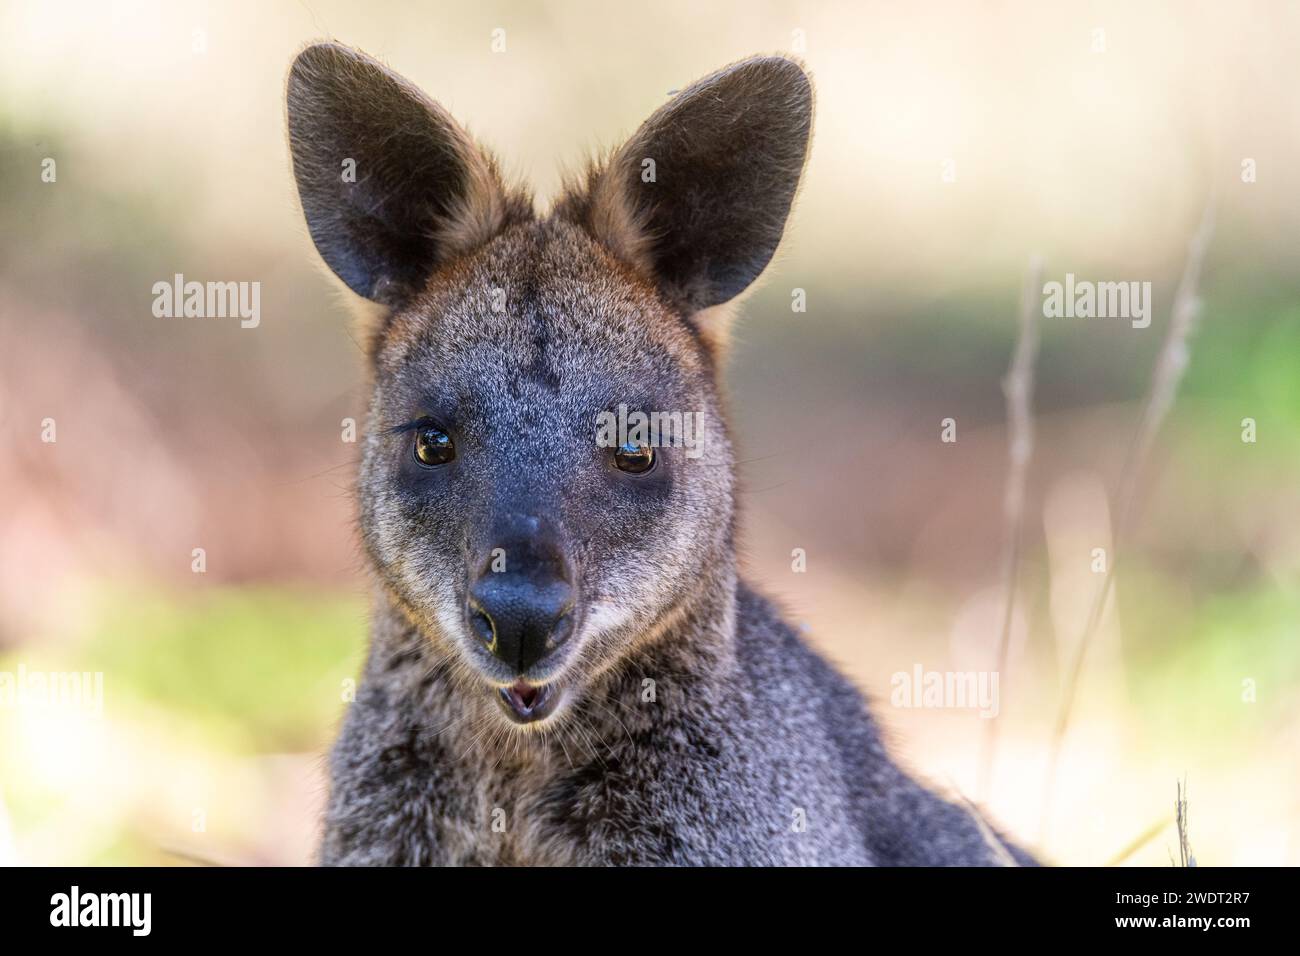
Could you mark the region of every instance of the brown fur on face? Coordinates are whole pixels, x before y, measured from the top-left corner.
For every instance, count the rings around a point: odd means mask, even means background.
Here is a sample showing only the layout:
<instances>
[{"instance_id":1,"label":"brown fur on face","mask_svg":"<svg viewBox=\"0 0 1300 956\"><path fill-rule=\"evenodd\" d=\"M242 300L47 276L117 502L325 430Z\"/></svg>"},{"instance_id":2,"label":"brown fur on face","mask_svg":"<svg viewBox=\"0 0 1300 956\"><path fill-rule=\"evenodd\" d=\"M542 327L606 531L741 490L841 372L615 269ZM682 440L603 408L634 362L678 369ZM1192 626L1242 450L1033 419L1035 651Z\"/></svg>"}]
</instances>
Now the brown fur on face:
<instances>
[{"instance_id":1,"label":"brown fur on face","mask_svg":"<svg viewBox=\"0 0 1300 956\"><path fill-rule=\"evenodd\" d=\"M531 678L542 682L558 676L577 687L610 665L696 589L728 579L733 516L732 460L709 354L687 322L662 304L652 288L575 226L561 218L515 225L473 254L448 265L424 293L393 316L376 358L376 385L361 480L362 523L369 552L390 592L443 650L472 662L472 680L508 681L468 635L459 615L476 558L491 550L499 515L517 510L543 515L564 540L578 574L584 621L575 639ZM592 445L595 415L622 402L635 408L701 411L706 425L700 458L689 459L678 448L659 449L659 472L647 481L611 475L605 451ZM391 428L425 412L455 432L459 457L448 480L411 485L403 475L410 435L391 435Z\"/></svg>"}]
</instances>

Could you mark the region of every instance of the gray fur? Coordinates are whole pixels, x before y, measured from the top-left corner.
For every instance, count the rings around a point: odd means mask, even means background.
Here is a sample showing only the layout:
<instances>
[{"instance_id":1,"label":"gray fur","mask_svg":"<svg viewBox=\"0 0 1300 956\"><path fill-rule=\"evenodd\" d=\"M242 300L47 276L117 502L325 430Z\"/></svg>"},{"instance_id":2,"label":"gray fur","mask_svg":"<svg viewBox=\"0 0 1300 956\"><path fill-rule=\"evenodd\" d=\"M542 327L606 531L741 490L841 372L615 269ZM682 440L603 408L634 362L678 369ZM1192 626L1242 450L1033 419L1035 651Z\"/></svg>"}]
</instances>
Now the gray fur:
<instances>
[{"instance_id":1,"label":"gray fur","mask_svg":"<svg viewBox=\"0 0 1300 956\"><path fill-rule=\"evenodd\" d=\"M331 788L320 858L323 864L923 864L993 865L1004 855L970 814L915 783L892 761L858 691L818 655L736 574L734 462L716 377L723 342L709 313L757 277L778 244L803 165L811 122L811 85L797 63L772 56L739 63L685 90L541 219L500 183L494 162L422 94L364 55L329 43L304 50L289 77L289 118L295 171L312 235L327 262L357 291L390 306L372 337L373 396L359 483L360 527L375 579L374 616L366 670L331 757ZM521 675L487 652L466 624L466 589L505 525L522 521L554 538L577 571L574 634ZM659 448L654 473L636 478L616 470L592 440L594 415L621 402L647 409L704 411L706 429L699 459ZM507 721L497 691L521 679L564 690L559 710L534 724ZM408 422L428 417L455 437L456 460L431 470L414 463ZM640 192L628 165L647 153L660 157L665 192ZM361 157L351 191L330 182L340 154ZM395 201L391 186L406 180L421 191L408 208ZM384 136L385 116L404 125L405 140ZM439 182L458 195L433 201Z\"/></svg>"}]
</instances>

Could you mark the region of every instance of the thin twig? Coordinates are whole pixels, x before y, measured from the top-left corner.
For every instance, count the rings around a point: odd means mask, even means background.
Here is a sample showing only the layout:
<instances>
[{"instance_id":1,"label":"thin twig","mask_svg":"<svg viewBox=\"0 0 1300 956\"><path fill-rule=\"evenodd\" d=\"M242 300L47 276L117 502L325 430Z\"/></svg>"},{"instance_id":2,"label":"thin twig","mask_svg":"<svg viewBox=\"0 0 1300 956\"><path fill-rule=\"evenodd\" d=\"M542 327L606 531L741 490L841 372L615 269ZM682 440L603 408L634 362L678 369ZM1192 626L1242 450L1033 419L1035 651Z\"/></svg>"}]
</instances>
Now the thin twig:
<instances>
[{"instance_id":1,"label":"thin twig","mask_svg":"<svg viewBox=\"0 0 1300 956\"><path fill-rule=\"evenodd\" d=\"M235 864L224 863L202 854L195 850L174 845L163 845L158 848L164 854L196 865L210 867L224 867Z\"/></svg>"},{"instance_id":2,"label":"thin twig","mask_svg":"<svg viewBox=\"0 0 1300 956\"><path fill-rule=\"evenodd\" d=\"M1203 263L1214 229L1214 202L1212 198L1206 205L1199 227L1190 240L1184 270L1175 294L1168 331L1155 365L1146 401L1123 466L1118 488L1111 557L1105 574L1095 593L1084 630L1064 684L1062 700L1052 738L1040 831L1045 836L1053 798L1058 761L1071 716L1087 652L1100 623L1111 589L1122 543L1126 541L1139 481L1149 452L1176 395L1178 386L1189 360L1189 344L1200 310L1198 288Z\"/></svg>"},{"instance_id":3,"label":"thin twig","mask_svg":"<svg viewBox=\"0 0 1300 956\"><path fill-rule=\"evenodd\" d=\"M1003 505L1005 525L1002 570L1004 610L994 673L999 675L999 687L1004 687L1018 578L1027 473L1033 450L1032 394L1039 343L1038 317L1041 313L1041 284L1043 267L1041 258L1035 255L1030 261L1021 297L1018 340L1008 372L1002 383L1007 405L1009 462ZM977 792L983 800L987 797L997 742L997 719L985 721L978 772Z\"/></svg>"},{"instance_id":4,"label":"thin twig","mask_svg":"<svg viewBox=\"0 0 1300 956\"><path fill-rule=\"evenodd\" d=\"M1177 782L1176 819L1179 839L1180 859L1180 865L1184 867L1196 867L1196 861L1190 849L1188 834L1187 791L1185 778L1182 782Z\"/></svg>"}]
</instances>

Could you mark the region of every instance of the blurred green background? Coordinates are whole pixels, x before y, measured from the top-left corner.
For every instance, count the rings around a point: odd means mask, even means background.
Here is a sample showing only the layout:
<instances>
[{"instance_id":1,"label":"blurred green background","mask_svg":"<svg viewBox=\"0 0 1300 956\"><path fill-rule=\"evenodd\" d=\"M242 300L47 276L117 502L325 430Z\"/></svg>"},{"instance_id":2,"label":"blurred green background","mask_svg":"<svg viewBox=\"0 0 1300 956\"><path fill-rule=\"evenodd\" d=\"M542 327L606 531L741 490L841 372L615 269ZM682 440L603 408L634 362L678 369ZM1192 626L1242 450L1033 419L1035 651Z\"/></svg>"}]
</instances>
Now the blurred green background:
<instances>
[{"instance_id":1,"label":"blurred green background","mask_svg":"<svg viewBox=\"0 0 1300 956\"><path fill-rule=\"evenodd\" d=\"M1300 8L1290 3L1039 4L695 3L5 3L0 22L0 672L102 672L103 710L0 705L0 863L301 863L310 860L324 788L323 760L364 653L367 587L350 494L356 446L340 440L343 418L363 419L366 392L349 295L320 267L298 212L284 141L282 87L289 60L306 41L332 36L381 58L442 101L545 200L593 150L619 142L673 90L741 55L797 51L818 83L818 111L811 165L782 250L737 326L728 382L744 478L744 555L751 575L874 697L900 758L937 785L975 797L1003 827L1057 863L1169 863L1176 779L1189 780L1191 845L1201 865L1300 863L1300 138L1294 105ZM986 792L977 783L982 720L972 711L891 708L890 676L897 671L990 669L1001 628L1006 416L1001 385L1015 342L1019 292L1031 255L1044 257L1045 278L1152 281L1155 320L1143 331L1121 321L1043 319L1024 542L1009 667L1002 675L996 771ZM1045 802L1047 756L1066 671L1096 585L1091 550L1111 547L1114 495L1193 230L1211 194L1219 210L1200 288L1204 309L1184 383L1140 484L1135 529L1084 672L1051 803ZM173 277L262 283L262 321L154 318L151 285ZM943 418L958 420L958 442L938 441ZM807 549L807 573L791 573L794 547ZM1258 441L1240 440L1245 417L1257 420ZM806 290L807 312L790 311L793 289ZM192 573L192 549L202 547L207 571Z\"/></svg>"}]
</instances>

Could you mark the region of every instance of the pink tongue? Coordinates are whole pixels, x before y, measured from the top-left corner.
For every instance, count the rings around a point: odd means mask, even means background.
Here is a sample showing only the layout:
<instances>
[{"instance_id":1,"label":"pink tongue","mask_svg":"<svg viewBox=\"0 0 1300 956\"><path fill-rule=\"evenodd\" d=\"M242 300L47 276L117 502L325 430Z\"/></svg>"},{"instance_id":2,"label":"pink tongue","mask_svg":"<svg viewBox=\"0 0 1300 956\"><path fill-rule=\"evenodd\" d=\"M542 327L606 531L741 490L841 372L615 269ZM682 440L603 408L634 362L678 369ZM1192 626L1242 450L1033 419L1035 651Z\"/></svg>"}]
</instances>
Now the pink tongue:
<instances>
[{"instance_id":1,"label":"pink tongue","mask_svg":"<svg viewBox=\"0 0 1300 956\"><path fill-rule=\"evenodd\" d=\"M532 705L538 694L538 688L532 686L523 681L518 681L512 688L513 693L522 703L525 708L531 708Z\"/></svg>"}]
</instances>

